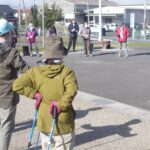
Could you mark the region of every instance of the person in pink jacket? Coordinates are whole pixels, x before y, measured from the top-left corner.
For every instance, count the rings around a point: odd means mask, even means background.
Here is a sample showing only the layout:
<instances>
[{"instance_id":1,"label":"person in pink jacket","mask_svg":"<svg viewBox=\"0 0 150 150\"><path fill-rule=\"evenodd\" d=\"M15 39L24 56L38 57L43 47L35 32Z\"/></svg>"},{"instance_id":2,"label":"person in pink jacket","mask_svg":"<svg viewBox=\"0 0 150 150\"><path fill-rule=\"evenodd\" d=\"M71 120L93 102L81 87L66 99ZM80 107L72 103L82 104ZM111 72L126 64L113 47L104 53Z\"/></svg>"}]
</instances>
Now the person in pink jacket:
<instances>
[{"instance_id":1,"label":"person in pink jacket","mask_svg":"<svg viewBox=\"0 0 150 150\"><path fill-rule=\"evenodd\" d=\"M118 56L121 57L123 45L124 43L124 49L125 47L124 51L125 53L125 57L128 57L128 50L127 39L129 35L128 27L124 25L126 24L122 23L117 29L116 33L118 37L119 47L119 52Z\"/></svg>"}]
</instances>

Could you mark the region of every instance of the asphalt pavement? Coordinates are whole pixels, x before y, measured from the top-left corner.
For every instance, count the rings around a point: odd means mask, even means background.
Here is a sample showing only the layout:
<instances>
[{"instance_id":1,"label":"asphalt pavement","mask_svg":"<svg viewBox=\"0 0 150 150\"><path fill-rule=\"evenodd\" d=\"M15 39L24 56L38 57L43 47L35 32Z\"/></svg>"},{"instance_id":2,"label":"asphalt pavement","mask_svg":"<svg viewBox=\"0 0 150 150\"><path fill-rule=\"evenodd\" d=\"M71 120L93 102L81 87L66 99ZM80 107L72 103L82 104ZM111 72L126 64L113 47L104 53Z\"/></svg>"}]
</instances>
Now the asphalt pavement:
<instances>
[{"instance_id":1,"label":"asphalt pavement","mask_svg":"<svg viewBox=\"0 0 150 150\"><path fill-rule=\"evenodd\" d=\"M70 53L68 57L65 58L65 63L72 67L75 71L78 79L79 85L80 90L93 94L114 100L131 105L149 110L150 110L150 79L149 81L150 73L150 49L145 50L141 49L140 50L130 49L128 58L120 57L117 56L117 50L113 49L113 50L94 51L93 53L94 57L84 57L84 55L80 53Z\"/></svg>"}]
</instances>

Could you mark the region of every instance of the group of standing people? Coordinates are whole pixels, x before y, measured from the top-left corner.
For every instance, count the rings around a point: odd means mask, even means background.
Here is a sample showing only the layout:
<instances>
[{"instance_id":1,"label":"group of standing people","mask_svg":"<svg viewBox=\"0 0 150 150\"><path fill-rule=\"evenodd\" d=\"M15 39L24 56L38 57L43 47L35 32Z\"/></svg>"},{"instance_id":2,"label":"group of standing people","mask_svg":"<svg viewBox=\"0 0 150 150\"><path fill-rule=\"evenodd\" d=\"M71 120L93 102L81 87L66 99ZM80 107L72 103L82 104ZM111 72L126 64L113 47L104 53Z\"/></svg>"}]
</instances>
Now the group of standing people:
<instances>
[{"instance_id":1,"label":"group of standing people","mask_svg":"<svg viewBox=\"0 0 150 150\"><path fill-rule=\"evenodd\" d=\"M127 25L126 27L124 23L120 23L122 24L117 28L116 34L118 38L118 57L121 57L122 55L123 49L124 47L124 54L125 52L124 56L127 57L128 57L128 48L127 39L129 35L129 31ZM88 56L92 56L92 50L90 44L91 31L90 27L87 22L84 22L83 26L81 27L80 34L83 40L84 49L84 53L86 57ZM75 52L75 50L76 42L79 30L79 26L78 25L75 21L75 19L73 19L71 23L68 27L69 34L69 38L68 51L69 51L73 42L73 52Z\"/></svg>"},{"instance_id":2,"label":"group of standing people","mask_svg":"<svg viewBox=\"0 0 150 150\"><path fill-rule=\"evenodd\" d=\"M33 56L33 52L32 51L34 45L35 48L37 57L38 56L40 56L39 51L37 44L38 32L37 33L36 29L32 23L29 23L26 34L26 39L28 44L29 52L30 56ZM48 37L52 37L57 36L57 31L54 25L55 24L51 24L48 29L48 35L47 33Z\"/></svg>"},{"instance_id":3,"label":"group of standing people","mask_svg":"<svg viewBox=\"0 0 150 150\"><path fill-rule=\"evenodd\" d=\"M92 56L92 52L90 48L90 40L91 30L87 22L84 22L83 26L80 31L80 33L83 39L84 51L84 53L86 57L88 56ZM76 22L74 18L71 23L68 27L69 35L69 39L68 50L69 52L72 44L73 44L73 52L75 52L76 44L76 42L79 30L79 26Z\"/></svg>"},{"instance_id":4,"label":"group of standing people","mask_svg":"<svg viewBox=\"0 0 150 150\"><path fill-rule=\"evenodd\" d=\"M91 31L90 27L87 22L84 22L84 23L80 30L79 31L79 26L75 20L76 19L72 19L72 20L68 27L69 35L68 52L70 51L72 44L73 46L73 52L77 51L76 50L76 43L78 35L79 34L80 34L83 40L84 52L85 56L92 56L92 50L90 45ZM116 34L118 38L118 43L119 43L118 47L119 47L118 57L120 57L122 56L123 48L124 46L125 57L128 57L128 50L127 39L129 35L129 31L127 27L123 22L117 29ZM34 44L36 51L36 53L39 57L39 51L37 45L36 39L38 36L38 35L34 26L30 23L28 27L27 34L26 32L26 37L28 44L31 57L32 55L32 47ZM53 25L55 24L51 24L48 29L48 37L58 36L57 35L57 31L55 26Z\"/></svg>"}]
</instances>

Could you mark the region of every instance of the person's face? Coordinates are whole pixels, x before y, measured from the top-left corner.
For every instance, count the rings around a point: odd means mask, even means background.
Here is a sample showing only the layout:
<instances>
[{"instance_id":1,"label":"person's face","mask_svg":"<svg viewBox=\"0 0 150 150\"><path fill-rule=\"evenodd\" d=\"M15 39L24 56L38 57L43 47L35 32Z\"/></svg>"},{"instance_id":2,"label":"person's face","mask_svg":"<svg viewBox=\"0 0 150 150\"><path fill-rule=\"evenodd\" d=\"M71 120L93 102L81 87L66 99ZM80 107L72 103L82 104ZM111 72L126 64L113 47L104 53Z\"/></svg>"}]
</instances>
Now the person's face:
<instances>
[{"instance_id":1,"label":"person's face","mask_svg":"<svg viewBox=\"0 0 150 150\"><path fill-rule=\"evenodd\" d=\"M83 24L85 25L83 26L88 27L88 24L86 23Z\"/></svg>"},{"instance_id":2,"label":"person's face","mask_svg":"<svg viewBox=\"0 0 150 150\"><path fill-rule=\"evenodd\" d=\"M125 27L125 25L123 24L121 24L121 27Z\"/></svg>"},{"instance_id":3,"label":"person's face","mask_svg":"<svg viewBox=\"0 0 150 150\"><path fill-rule=\"evenodd\" d=\"M72 23L75 24L75 20L72 20Z\"/></svg>"}]
</instances>

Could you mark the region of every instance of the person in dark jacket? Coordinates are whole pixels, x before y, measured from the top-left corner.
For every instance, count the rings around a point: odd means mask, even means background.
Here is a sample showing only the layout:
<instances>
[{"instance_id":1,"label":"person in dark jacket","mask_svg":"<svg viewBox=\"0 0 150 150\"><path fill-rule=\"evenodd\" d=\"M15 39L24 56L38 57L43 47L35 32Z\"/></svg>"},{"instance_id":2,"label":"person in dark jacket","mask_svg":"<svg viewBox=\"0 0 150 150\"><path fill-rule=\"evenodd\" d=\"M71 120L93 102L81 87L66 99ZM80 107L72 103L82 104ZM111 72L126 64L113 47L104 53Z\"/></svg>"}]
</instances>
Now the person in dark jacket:
<instances>
[{"instance_id":1,"label":"person in dark jacket","mask_svg":"<svg viewBox=\"0 0 150 150\"><path fill-rule=\"evenodd\" d=\"M69 34L69 38L68 51L70 50L72 44L73 42L73 51L75 52L76 43L77 37L77 35L79 31L79 27L74 18L71 23L68 27Z\"/></svg>"},{"instance_id":2,"label":"person in dark jacket","mask_svg":"<svg viewBox=\"0 0 150 150\"><path fill-rule=\"evenodd\" d=\"M54 25L53 23L52 26L51 24L48 30L48 36L50 37L57 36L57 31L55 26Z\"/></svg>"},{"instance_id":3,"label":"person in dark jacket","mask_svg":"<svg viewBox=\"0 0 150 150\"><path fill-rule=\"evenodd\" d=\"M22 72L27 70L29 67L23 60L16 49L11 47L11 34L14 27L14 26L4 19L0 19L0 150L8 150L9 145L11 137L15 122L16 106L19 101L19 95L12 91L12 84L13 82L17 77L18 72Z\"/></svg>"}]
</instances>

